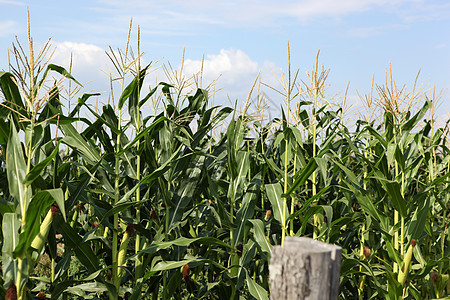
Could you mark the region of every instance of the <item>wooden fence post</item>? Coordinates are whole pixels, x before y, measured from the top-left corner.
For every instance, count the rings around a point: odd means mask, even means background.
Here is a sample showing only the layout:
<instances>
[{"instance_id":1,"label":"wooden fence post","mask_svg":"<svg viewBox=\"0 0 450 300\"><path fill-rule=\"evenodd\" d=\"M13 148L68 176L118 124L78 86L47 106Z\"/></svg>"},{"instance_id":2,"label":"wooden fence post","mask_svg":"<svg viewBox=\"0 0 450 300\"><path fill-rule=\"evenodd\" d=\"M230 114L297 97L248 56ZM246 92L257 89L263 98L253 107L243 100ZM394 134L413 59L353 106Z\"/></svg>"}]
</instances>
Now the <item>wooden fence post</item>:
<instances>
[{"instance_id":1,"label":"wooden fence post","mask_svg":"<svg viewBox=\"0 0 450 300\"><path fill-rule=\"evenodd\" d=\"M286 237L284 247L278 246L273 246L269 268L270 298L274 300L300 299L309 300L333 300L338 299L342 248L338 246L317 241L310 238L300 237Z\"/></svg>"}]
</instances>

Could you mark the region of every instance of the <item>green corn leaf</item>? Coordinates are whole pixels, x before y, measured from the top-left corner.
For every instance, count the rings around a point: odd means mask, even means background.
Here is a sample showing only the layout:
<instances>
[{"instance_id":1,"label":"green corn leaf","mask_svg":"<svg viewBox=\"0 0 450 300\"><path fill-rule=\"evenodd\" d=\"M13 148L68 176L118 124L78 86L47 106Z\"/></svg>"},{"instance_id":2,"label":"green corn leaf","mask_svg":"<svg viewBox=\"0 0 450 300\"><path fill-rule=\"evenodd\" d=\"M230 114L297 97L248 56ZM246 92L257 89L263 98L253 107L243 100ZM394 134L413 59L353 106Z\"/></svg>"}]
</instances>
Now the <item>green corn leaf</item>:
<instances>
[{"instance_id":1,"label":"green corn leaf","mask_svg":"<svg viewBox=\"0 0 450 300\"><path fill-rule=\"evenodd\" d=\"M251 265L255 258L257 248L258 248L256 244L253 241L249 240L249 241L243 248L243 255L241 259L240 260L240 266L239 271L237 277L236 286L236 290L240 290L241 288L244 284L246 276L245 276L249 267L251 267Z\"/></svg>"},{"instance_id":2,"label":"green corn leaf","mask_svg":"<svg viewBox=\"0 0 450 300\"><path fill-rule=\"evenodd\" d=\"M170 160L169 160L165 162L165 163L148 175L141 179L141 181L137 184L124 195L116 204L116 205L120 205L127 202L131 196L135 193L139 186L143 184L149 184L153 182L158 179L158 177L162 176L164 173L170 169L170 165L169 164Z\"/></svg>"},{"instance_id":3,"label":"green corn leaf","mask_svg":"<svg viewBox=\"0 0 450 300\"><path fill-rule=\"evenodd\" d=\"M165 117L161 116L150 125L152 126L147 127L137 135L134 139L124 146L124 148L115 155L120 156L124 153L124 152L129 150L133 145L137 143L137 141L141 140L148 132L153 130L158 124L164 121L170 121Z\"/></svg>"},{"instance_id":4,"label":"green corn leaf","mask_svg":"<svg viewBox=\"0 0 450 300\"><path fill-rule=\"evenodd\" d=\"M65 280L56 285L52 291L51 295L51 299L54 300L60 299L60 297L63 293L67 291L67 288L79 282L80 281L72 280Z\"/></svg>"},{"instance_id":5,"label":"green corn leaf","mask_svg":"<svg viewBox=\"0 0 450 300\"><path fill-rule=\"evenodd\" d=\"M82 174L78 179L78 183L76 186L68 185L69 190L70 194L69 198L67 200L67 206L69 207L73 207L77 201L86 197L82 196L85 195L87 191L86 192L86 188L91 181L95 179L95 175L100 164L100 162L97 163L88 170L88 172Z\"/></svg>"},{"instance_id":6,"label":"green corn leaf","mask_svg":"<svg viewBox=\"0 0 450 300\"><path fill-rule=\"evenodd\" d=\"M360 183L357 178L355 174L349 169L345 166L337 161L338 160L333 160L334 163L344 172L347 177L354 185L359 186L360 184Z\"/></svg>"},{"instance_id":7,"label":"green corn leaf","mask_svg":"<svg viewBox=\"0 0 450 300\"><path fill-rule=\"evenodd\" d=\"M264 224L262 220L254 219L249 219L251 220L247 220L252 224L252 228L251 231L256 242L258 244L262 251L270 255L272 248L272 246L266 237Z\"/></svg>"},{"instance_id":8,"label":"green corn leaf","mask_svg":"<svg viewBox=\"0 0 450 300\"><path fill-rule=\"evenodd\" d=\"M120 134L121 133L120 129L117 128L117 124L110 123L105 117L105 114L110 111L105 109L103 114L101 115L100 115L93 110L89 105L84 104L84 105L97 119L97 121L100 121L102 125L103 125L107 126L110 130L116 134ZM95 124L94 122L93 126Z\"/></svg>"},{"instance_id":9,"label":"green corn leaf","mask_svg":"<svg viewBox=\"0 0 450 300\"><path fill-rule=\"evenodd\" d=\"M59 211L62 215L64 220L66 221L65 206L65 202L64 193L62 189L60 188L56 188L58 189L50 189L42 191L43 192L48 193L53 200L55 201L58 206Z\"/></svg>"},{"instance_id":10,"label":"green corn leaf","mask_svg":"<svg viewBox=\"0 0 450 300\"><path fill-rule=\"evenodd\" d=\"M240 207L236 215L236 223L237 228L235 230L233 234L234 240L234 244L235 246L243 241L244 229L248 219L254 216L254 212L255 204L259 191L261 184L261 177L259 173L252 179L249 187L246 192L244 196Z\"/></svg>"},{"instance_id":11,"label":"green corn leaf","mask_svg":"<svg viewBox=\"0 0 450 300\"><path fill-rule=\"evenodd\" d=\"M351 189L355 194L356 198L363 209L374 219L379 221L381 219L380 217L380 213L373 203L372 199L370 199L367 195L360 192L355 189Z\"/></svg>"},{"instance_id":12,"label":"green corn leaf","mask_svg":"<svg viewBox=\"0 0 450 300\"><path fill-rule=\"evenodd\" d=\"M295 127L292 127L290 128L293 134L294 139L295 143L301 146L303 146L303 139L300 132L299 128Z\"/></svg>"},{"instance_id":13,"label":"green corn leaf","mask_svg":"<svg viewBox=\"0 0 450 300\"><path fill-rule=\"evenodd\" d=\"M322 157L316 157L315 160L317 164L317 167L321 174L324 182L326 184L328 183L329 179L327 175L329 172L329 168L328 160Z\"/></svg>"},{"instance_id":14,"label":"green corn leaf","mask_svg":"<svg viewBox=\"0 0 450 300\"><path fill-rule=\"evenodd\" d=\"M386 191L389 195L391 202L395 209L399 212L402 217L407 217L407 209L406 202L401 194L401 188L399 183L397 182L393 182L385 180L383 180L382 183Z\"/></svg>"},{"instance_id":15,"label":"green corn leaf","mask_svg":"<svg viewBox=\"0 0 450 300\"><path fill-rule=\"evenodd\" d=\"M187 264L194 262L203 262L207 260L201 259L185 259L187 260L173 261L162 261L157 263L151 270L151 272L156 272L174 269L179 268Z\"/></svg>"},{"instance_id":16,"label":"green corn leaf","mask_svg":"<svg viewBox=\"0 0 450 300\"><path fill-rule=\"evenodd\" d=\"M55 216L54 223L57 227L59 231L63 234L64 240L67 247L74 249L77 257L83 265L87 268L90 273L96 272L99 268L99 263L98 258L95 254L90 247L88 242L83 242L82 238L80 237L72 227L61 218L59 216Z\"/></svg>"},{"instance_id":17,"label":"green corn leaf","mask_svg":"<svg viewBox=\"0 0 450 300\"><path fill-rule=\"evenodd\" d=\"M48 72L50 71L54 71L69 79L73 80L76 83L81 86L84 86L76 80L66 69L60 66L53 64L49 64L47 67L46 71L40 84L38 85L41 86L45 79Z\"/></svg>"},{"instance_id":18,"label":"green corn leaf","mask_svg":"<svg viewBox=\"0 0 450 300\"><path fill-rule=\"evenodd\" d=\"M0 145L7 145L8 140L9 136L9 131L10 127L5 120L4 120L0 118Z\"/></svg>"},{"instance_id":19,"label":"green corn leaf","mask_svg":"<svg viewBox=\"0 0 450 300\"><path fill-rule=\"evenodd\" d=\"M211 121L206 123L206 118L218 107L214 107L205 112L206 116L204 115L203 114L202 124L201 124L199 129L194 135L192 139L191 146L192 148L196 148L200 143L202 141L204 141L205 135L209 132L222 121L231 113L232 109L228 107L223 108L216 112L212 120Z\"/></svg>"},{"instance_id":20,"label":"green corn leaf","mask_svg":"<svg viewBox=\"0 0 450 300\"><path fill-rule=\"evenodd\" d=\"M249 170L250 159L250 153L247 151L238 151L235 163L237 168L236 169L237 172L236 177L231 180L228 192L228 196L231 202L235 200L235 199L239 198L242 193L242 188L247 180L247 174Z\"/></svg>"},{"instance_id":21,"label":"green corn leaf","mask_svg":"<svg viewBox=\"0 0 450 300\"><path fill-rule=\"evenodd\" d=\"M427 100L419 111L405 123L402 127L402 131L406 131L407 132L411 131L424 116L428 110L432 107L432 101Z\"/></svg>"},{"instance_id":22,"label":"green corn leaf","mask_svg":"<svg viewBox=\"0 0 450 300\"><path fill-rule=\"evenodd\" d=\"M417 198L417 207L412 217L410 222L408 224L407 230L407 234L411 236L411 239L419 239L423 232L427 219L430 207L430 198L424 193L420 193L413 198Z\"/></svg>"},{"instance_id":23,"label":"green corn leaf","mask_svg":"<svg viewBox=\"0 0 450 300\"><path fill-rule=\"evenodd\" d=\"M2 71L0 71L0 86L2 90L2 92L6 100L15 104L20 108L24 109L23 103L20 94L19 90L16 83L14 81L14 77L11 73Z\"/></svg>"},{"instance_id":24,"label":"green corn leaf","mask_svg":"<svg viewBox=\"0 0 450 300\"><path fill-rule=\"evenodd\" d=\"M157 88L161 85L163 84L160 83L158 84L152 89L150 91L139 103L138 106L141 107L147 102L150 97L154 95L157 90Z\"/></svg>"},{"instance_id":25,"label":"green corn leaf","mask_svg":"<svg viewBox=\"0 0 450 300\"><path fill-rule=\"evenodd\" d=\"M272 184L266 184L265 187L267 195L268 198L272 206L272 211L275 219L283 225L286 224L285 216L288 216L287 207L284 207L284 205L282 195L282 189L281 185L279 182Z\"/></svg>"},{"instance_id":26,"label":"green corn leaf","mask_svg":"<svg viewBox=\"0 0 450 300\"><path fill-rule=\"evenodd\" d=\"M230 250L234 248L220 240L212 237L207 237L189 238L181 237L172 241L164 242L153 242L147 247L131 257L129 258L133 260L136 256L140 256L144 254L152 255L158 252L158 251L167 249L171 247L176 246L186 247L194 243L213 246L219 246Z\"/></svg>"},{"instance_id":27,"label":"green corn leaf","mask_svg":"<svg viewBox=\"0 0 450 300\"><path fill-rule=\"evenodd\" d=\"M229 171L232 179L234 179L237 175L237 165L235 160L236 156L235 138L236 132L235 134L236 122L234 119L234 113L233 115L233 119L231 120L226 133L227 137L227 159Z\"/></svg>"},{"instance_id":28,"label":"green corn leaf","mask_svg":"<svg viewBox=\"0 0 450 300\"><path fill-rule=\"evenodd\" d=\"M317 163L315 159L313 158L308 161L307 165L295 174L295 181L285 194L282 194L282 197L289 197L292 193L306 182L306 181L316 169L317 167Z\"/></svg>"},{"instance_id":29,"label":"green corn leaf","mask_svg":"<svg viewBox=\"0 0 450 300\"><path fill-rule=\"evenodd\" d=\"M6 157L7 173L9 192L14 198L19 208L18 213L19 219L23 217L22 214L28 205L30 193L25 194L25 186L23 183L26 176L26 165L23 154L21 143L17 133L16 128L12 120L10 123L11 128L7 146Z\"/></svg>"},{"instance_id":30,"label":"green corn leaf","mask_svg":"<svg viewBox=\"0 0 450 300\"><path fill-rule=\"evenodd\" d=\"M62 142L73 148L77 149L89 163L94 164L101 160L99 153L90 145L87 142L79 132L70 124L61 125L61 128L66 136L62 140Z\"/></svg>"},{"instance_id":31,"label":"green corn leaf","mask_svg":"<svg viewBox=\"0 0 450 300\"><path fill-rule=\"evenodd\" d=\"M21 224L16 213L6 213L3 215L2 226L3 241L2 252L2 260L3 280L5 285L9 285L10 280L16 280L16 276L18 272L17 260L13 260L13 252L19 242L19 232Z\"/></svg>"},{"instance_id":32,"label":"green corn leaf","mask_svg":"<svg viewBox=\"0 0 450 300\"><path fill-rule=\"evenodd\" d=\"M186 264L201 264L206 263L210 264L219 269L223 271L227 269L222 265L213 261L208 259L196 258L189 258L191 259L187 259L176 261L161 261L157 263L156 263L154 267L152 267L151 271L145 274L143 278L145 280L154 275L158 272L163 271L171 270L173 269L180 268Z\"/></svg>"},{"instance_id":33,"label":"green corn leaf","mask_svg":"<svg viewBox=\"0 0 450 300\"><path fill-rule=\"evenodd\" d=\"M394 155L395 159L400 167L400 169L403 173L405 169L405 159L403 154L398 145L397 144L395 150Z\"/></svg>"},{"instance_id":34,"label":"green corn leaf","mask_svg":"<svg viewBox=\"0 0 450 300\"><path fill-rule=\"evenodd\" d=\"M370 132L385 148L388 146L388 142L374 129L370 126L366 126L364 129Z\"/></svg>"},{"instance_id":35,"label":"green corn leaf","mask_svg":"<svg viewBox=\"0 0 450 300\"><path fill-rule=\"evenodd\" d=\"M389 256L392 261L397 263L400 267L402 264L402 259L399 255L398 253L394 248L392 244L389 240L386 240L386 248Z\"/></svg>"},{"instance_id":36,"label":"green corn leaf","mask_svg":"<svg viewBox=\"0 0 450 300\"><path fill-rule=\"evenodd\" d=\"M25 117L29 117L29 114L26 109L24 105L17 85L12 74L8 72L4 72L0 71L0 87L3 94L6 100L3 104L10 108L6 110L9 112L13 112L12 114L16 122L18 121L18 115L14 112L16 111Z\"/></svg>"},{"instance_id":37,"label":"green corn leaf","mask_svg":"<svg viewBox=\"0 0 450 300\"><path fill-rule=\"evenodd\" d=\"M328 227L329 228L331 227L331 223L333 218L333 210L332 206L328 205L321 205L322 208L325 213L326 217L327 217Z\"/></svg>"},{"instance_id":38,"label":"green corn leaf","mask_svg":"<svg viewBox=\"0 0 450 300\"><path fill-rule=\"evenodd\" d=\"M5 213L3 216L2 228L3 236L3 243L2 252L7 253L12 253L16 247L19 241L19 231L22 223L18 219L16 213Z\"/></svg>"},{"instance_id":39,"label":"green corn leaf","mask_svg":"<svg viewBox=\"0 0 450 300\"><path fill-rule=\"evenodd\" d=\"M305 202L300 209L296 211L291 215L289 216L288 220L294 219L298 216L300 215L310 207L311 203L312 203L323 195L331 186L326 186L312 197L310 198L306 201Z\"/></svg>"},{"instance_id":40,"label":"green corn leaf","mask_svg":"<svg viewBox=\"0 0 450 300\"><path fill-rule=\"evenodd\" d=\"M147 70L150 65L148 65L148 66L141 70L139 75L134 78L132 82L128 84L128 85L124 90L122 94L119 99L118 106L119 109L123 109L122 108L125 102L132 94L135 90L139 88L139 84L141 86Z\"/></svg>"},{"instance_id":41,"label":"green corn leaf","mask_svg":"<svg viewBox=\"0 0 450 300\"><path fill-rule=\"evenodd\" d=\"M274 173L278 180L278 181L282 181L283 179L282 173L283 175L284 173L284 171L278 166L277 165L272 158L268 157L264 157L267 167Z\"/></svg>"},{"instance_id":42,"label":"green corn leaf","mask_svg":"<svg viewBox=\"0 0 450 300\"><path fill-rule=\"evenodd\" d=\"M257 299L262 300L269 300L268 294L266 290L254 281L251 276L247 273L246 276L246 281L250 294Z\"/></svg>"},{"instance_id":43,"label":"green corn leaf","mask_svg":"<svg viewBox=\"0 0 450 300\"><path fill-rule=\"evenodd\" d=\"M89 282L81 283L77 285L73 286L67 288L67 291L72 294L84 297L87 296L86 292L89 293L100 293L105 292L109 290L107 286L103 283L95 281L93 282Z\"/></svg>"},{"instance_id":44,"label":"green corn leaf","mask_svg":"<svg viewBox=\"0 0 450 300\"><path fill-rule=\"evenodd\" d=\"M67 117L72 118L76 116L79 112L81 108L82 107L83 107L88 99L93 96L99 96L102 94L98 93L84 93L78 100L78 102L76 106L70 113Z\"/></svg>"},{"instance_id":45,"label":"green corn leaf","mask_svg":"<svg viewBox=\"0 0 450 300\"><path fill-rule=\"evenodd\" d=\"M319 213L322 209L321 207L317 206L309 206L304 215L300 217L300 222L301 220L302 225L299 231L294 235L299 236L303 235L310 220L314 215Z\"/></svg>"},{"instance_id":46,"label":"green corn leaf","mask_svg":"<svg viewBox=\"0 0 450 300\"><path fill-rule=\"evenodd\" d=\"M202 172L202 168L205 158L204 156L200 156L194 161L186 171L186 176L180 184L175 197L173 206L169 210L169 229L171 229L180 221L183 214L186 208L192 200L192 197L200 179Z\"/></svg>"},{"instance_id":47,"label":"green corn leaf","mask_svg":"<svg viewBox=\"0 0 450 300\"><path fill-rule=\"evenodd\" d=\"M27 210L25 222L25 226L24 231L20 234L19 238L19 242L17 246L14 251L14 256L19 257L23 259L33 240L39 232L41 221L41 215L49 209L52 204L55 200L52 195L49 191L41 191L34 195Z\"/></svg>"},{"instance_id":48,"label":"green corn leaf","mask_svg":"<svg viewBox=\"0 0 450 300\"><path fill-rule=\"evenodd\" d=\"M57 145L51 154L46 158L33 167L26 176L23 183L26 185L30 184L36 179L55 157L59 150L60 141Z\"/></svg>"}]
</instances>

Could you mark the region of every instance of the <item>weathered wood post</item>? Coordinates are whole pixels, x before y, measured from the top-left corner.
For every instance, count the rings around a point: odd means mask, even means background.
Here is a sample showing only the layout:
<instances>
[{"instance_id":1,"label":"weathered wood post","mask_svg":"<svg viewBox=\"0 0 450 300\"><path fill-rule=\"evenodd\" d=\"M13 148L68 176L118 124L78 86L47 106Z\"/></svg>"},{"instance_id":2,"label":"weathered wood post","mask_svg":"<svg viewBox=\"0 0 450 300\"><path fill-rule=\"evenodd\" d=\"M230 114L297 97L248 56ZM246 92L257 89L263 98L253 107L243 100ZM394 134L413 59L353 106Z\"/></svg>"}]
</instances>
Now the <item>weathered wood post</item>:
<instances>
[{"instance_id":1,"label":"weathered wood post","mask_svg":"<svg viewBox=\"0 0 450 300\"><path fill-rule=\"evenodd\" d=\"M300 237L286 237L284 247L278 246L273 246L269 268L270 298L274 300L300 299L309 300L331 300L338 299L339 281L341 262L342 248L338 246L317 241L310 238Z\"/></svg>"}]
</instances>

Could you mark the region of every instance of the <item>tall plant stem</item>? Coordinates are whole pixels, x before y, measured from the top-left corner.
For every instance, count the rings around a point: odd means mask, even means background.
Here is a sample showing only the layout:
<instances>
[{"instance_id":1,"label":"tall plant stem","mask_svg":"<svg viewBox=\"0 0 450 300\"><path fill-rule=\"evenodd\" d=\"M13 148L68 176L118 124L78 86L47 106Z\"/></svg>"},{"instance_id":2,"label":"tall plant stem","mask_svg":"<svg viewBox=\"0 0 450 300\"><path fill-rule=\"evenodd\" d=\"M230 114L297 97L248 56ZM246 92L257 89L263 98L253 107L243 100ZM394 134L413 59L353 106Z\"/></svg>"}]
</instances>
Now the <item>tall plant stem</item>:
<instances>
[{"instance_id":1,"label":"tall plant stem","mask_svg":"<svg viewBox=\"0 0 450 300\"><path fill-rule=\"evenodd\" d=\"M112 254L112 282L116 289L116 293L111 297L116 300L118 299L118 297L120 286L120 280L118 266L118 241L119 219L118 213L115 213L113 217L113 231ZM121 77L121 96L123 92L125 84L125 78L127 71L127 61L130 36L132 25L132 19L131 19L128 33L126 47L124 56L122 62L123 65ZM113 204L114 206L119 201L120 193L119 187L120 179L120 156L116 154L115 157L115 192ZM117 127L119 132L118 131L116 142L116 153L119 153L121 149L122 121L122 107L119 103L118 119L118 123Z\"/></svg>"},{"instance_id":2,"label":"tall plant stem","mask_svg":"<svg viewBox=\"0 0 450 300\"><path fill-rule=\"evenodd\" d=\"M400 252L403 257L404 254L404 243L405 225L405 219L402 215L401 219L401 223L400 240ZM405 179L404 172L402 172L401 185L401 194L404 199L405 193Z\"/></svg>"},{"instance_id":3,"label":"tall plant stem","mask_svg":"<svg viewBox=\"0 0 450 300\"><path fill-rule=\"evenodd\" d=\"M368 124L371 124L373 115L374 112L372 108L373 99L374 73L372 77L370 93L366 99L366 103L368 111L368 116L367 120ZM366 222L364 221L361 227L360 251L360 259L363 259L365 257L364 254L365 238L364 234L366 229ZM362 275L360 281L358 292L359 299L364 299L364 287L365 275ZM366 139L366 147L367 151L364 151L364 156L367 161L369 154L372 158L372 153L370 147L369 141L370 140ZM363 188L365 192L367 189L367 185L366 181L368 174L365 167L363 177ZM362 273L362 267L360 264L359 268L359 272Z\"/></svg>"},{"instance_id":4,"label":"tall plant stem","mask_svg":"<svg viewBox=\"0 0 450 300\"><path fill-rule=\"evenodd\" d=\"M442 230L441 237L441 258L443 259L445 256L446 235L447 234L448 226L448 218L446 221L448 210L447 208L444 209L443 220L442 218L444 229ZM444 267L444 262L439 263L439 272L441 273ZM449 199L448 198L448 193L446 193L445 196L445 203L449 204L448 203ZM447 172L450 172L450 162L448 162L447 167ZM446 189L446 191L448 187L448 183L445 184Z\"/></svg>"},{"instance_id":5,"label":"tall plant stem","mask_svg":"<svg viewBox=\"0 0 450 300\"><path fill-rule=\"evenodd\" d=\"M136 179L139 184L141 177L141 156L139 151L140 145L139 139L136 144L137 155L136 162L137 160L136 173ZM141 216L140 211L141 207L140 188L140 184L136 190L136 201L138 204L136 212L136 221L139 225L141 221ZM142 278L142 259L138 258L135 262L136 278ZM141 249L141 236L138 234L136 234L135 243L135 253L137 254ZM138 120L136 120L136 135L140 134L140 112L137 115ZM137 61L137 68L138 80L140 80L141 67L140 62L140 57ZM138 58L141 55L140 50L140 28L138 25ZM136 94L140 95L140 91ZM138 87L141 84L138 82Z\"/></svg>"},{"instance_id":6,"label":"tall plant stem","mask_svg":"<svg viewBox=\"0 0 450 300\"><path fill-rule=\"evenodd\" d=\"M120 285L118 274L118 248L117 250L118 244L118 214L116 213L113 218L113 233L112 256L112 262L113 266L112 273L112 280L114 285L116 289L116 293L113 298L117 299ZM114 206L119 200L119 179L120 157L116 154L115 161L115 189ZM116 147L116 151L119 152L120 150L120 142L121 132L117 136ZM121 127L121 113L123 112L119 108L119 115L118 124L119 132Z\"/></svg>"},{"instance_id":7,"label":"tall plant stem","mask_svg":"<svg viewBox=\"0 0 450 300\"><path fill-rule=\"evenodd\" d=\"M364 254L365 240L364 233L366 229L365 228L365 223L364 221L361 227L360 250L360 259L364 259ZM364 287L365 275L362 275L360 281L358 292L359 299L363 299L364 295ZM367 177L367 171L365 168L363 176L363 189L365 190L367 189L367 185L365 180ZM359 268L359 272L362 273L362 267L360 264ZM366 151L364 154L366 160L368 156ZM368 146L368 140L365 145Z\"/></svg>"},{"instance_id":8,"label":"tall plant stem","mask_svg":"<svg viewBox=\"0 0 450 300\"><path fill-rule=\"evenodd\" d=\"M140 200L141 202L140 195L140 186L138 186L136 190L136 201L138 204L136 212L136 222L139 224L141 221L141 216L140 211L141 207ZM136 174L137 182L140 182L141 173L140 166L141 161L141 157L138 153L136 161L137 160ZM142 263L141 259L137 259L135 263L136 274L136 278L140 278L141 272L141 267ZM138 253L141 249L141 238L139 234L136 234L135 245L135 253ZM140 144L138 140L136 144L136 146L138 150Z\"/></svg>"},{"instance_id":9,"label":"tall plant stem","mask_svg":"<svg viewBox=\"0 0 450 300\"><path fill-rule=\"evenodd\" d=\"M32 136L34 131L36 116L37 111L34 106L36 98L35 87L35 60L33 46L33 41L31 37L30 28L30 20L29 11L27 7L28 38L30 54L29 59L29 66L30 84L29 99L27 99L27 105L28 109L32 116L30 121L30 136L29 141L25 148L26 150L26 157L27 161L26 168L26 174L28 174L31 168L32 152ZM21 284L22 278L22 274L28 272L28 268L24 263L23 258L18 258L18 270L16 276L16 283L18 294L18 299L21 300L25 297L23 288ZM20 231L24 232L26 224L26 217L28 205L29 184L24 184L24 195L23 204L21 208L22 216L22 225Z\"/></svg>"},{"instance_id":10,"label":"tall plant stem","mask_svg":"<svg viewBox=\"0 0 450 300\"><path fill-rule=\"evenodd\" d=\"M394 248L395 250L399 250L399 234L398 230L395 230L394 233ZM394 227L399 221L399 214L397 210L394 210ZM393 268L394 273L398 272L398 264L395 262L394 261ZM396 162L395 163L396 175L398 172L398 166Z\"/></svg>"},{"instance_id":11,"label":"tall plant stem","mask_svg":"<svg viewBox=\"0 0 450 300\"><path fill-rule=\"evenodd\" d=\"M316 112L317 114L318 100L318 88L317 84L318 60L318 55L316 61L316 66L314 71L313 69L312 79L313 87L312 85L314 102L313 111L313 134L312 138L313 154L313 159L316 155L317 150L316 147L317 123ZM319 218L317 214L314 214L314 218L313 239L317 239L319 230L318 225L319 227ZM312 195L313 197L317 194L316 187L316 170L314 170L312 174Z\"/></svg>"},{"instance_id":12,"label":"tall plant stem","mask_svg":"<svg viewBox=\"0 0 450 300\"><path fill-rule=\"evenodd\" d=\"M282 215L283 213L282 221L283 219L282 230L282 234L281 245L283 248L286 232L287 226L286 221L287 201L287 197L283 197L283 208ZM288 140L286 139L285 160L284 166L285 170L284 177L284 193L287 193L287 177L288 157Z\"/></svg>"},{"instance_id":13,"label":"tall plant stem","mask_svg":"<svg viewBox=\"0 0 450 300\"><path fill-rule=\"evenodd\" d=\"M22 278L22 274L27 272L28 267L24 265L24 261L23 258L18 258L18 270L16 276L16 283L18 294L18 299L20 300L24 299L25 295L24 294L24 290L21 285ZM26 161L27 159L26 168L26 175L30 172L31 168L32 152L32 146L31 144L35 121L36 116L33 112L33 116L31 120L31 127L30 132L31 136L29 139L29 143L25 146L26 152ZM21 219L22 225L20 231L24 232L26 224L26 216L27 212L28 204L29 185L25 184L24 187L24 199L23 204L21 208L22 216L22 221ZM32 102L32 100L29 101Z\"/></svg>"},{"instance_id":14,"label":"tall plant stem","mask_svg":"<svg viewBox=\"0 0 450 300\"><path fill-rule=\"evenodd\" d=\"M236 189L234 187L233 190L233 194L231 198L230 205L230 218L231 222L234 222L234 211L235 193ZM230 230L230 245L234 245L234 239L233 230ZM233 186L235 184L235 180L233 180L232 182Z\"/></svg>"},{"instance_id":15,"label":"tall plant stem","mask_svg":"<svg viewBox=\"0 0 450 300\"><path fill-rule=\"evenodd\" d=\"M295 208L295 200L296 200L295 196L292 196L291 199L291 210L290 212L291 216L294 212ZM290 232L290 236L294 236L294 221L292 218L290 221L290 228L289 226ZM294 165L293 174L297 173L296 172L296 166L297 156L295 153L294 158Z\"/></svg>"},{"instance_id":16,"label":"tall plant stem","mask_svg":"<svg viewBox=\"0 0 450 300\"><path fill-rule=\"evenodd\" d=\"M291 69L290 56L290 52L289 41L288 43L288 84L286 92L286 103L287 107L286 118L286 127L290 126L289 125L290 104L291 92ZM288 159L289 145L287 137L285 135L285 150L284 173L284 193L287 193L288 188L287 184L288 178L287 179L288 173ZM282 220L283 220L282 229L281 245L283 248L287 227L286 221L287 201L287 197L283 197L283 201Z\"/></svg>"},{"instance_id":17,"label":"tall plant stem","mask_svg":"<svg viewBox=\"0 0 450 300\"><path fill-rule=\"evenodd\" d=\"M398 251L399 249L399 234L398 230L395 230L394 233L394 249ZM399 169L398 162L396 161L394 161L395 175L395 179L397 180L399 173ZM399 221L399 214L397 210L395 208L394 210L394 227ZM395 273L399 271L398 263L394 262L393 267L393 272ZM397 136L395 132L394 135L394 144L397 144Z\"/></svg>"}]
</instances>

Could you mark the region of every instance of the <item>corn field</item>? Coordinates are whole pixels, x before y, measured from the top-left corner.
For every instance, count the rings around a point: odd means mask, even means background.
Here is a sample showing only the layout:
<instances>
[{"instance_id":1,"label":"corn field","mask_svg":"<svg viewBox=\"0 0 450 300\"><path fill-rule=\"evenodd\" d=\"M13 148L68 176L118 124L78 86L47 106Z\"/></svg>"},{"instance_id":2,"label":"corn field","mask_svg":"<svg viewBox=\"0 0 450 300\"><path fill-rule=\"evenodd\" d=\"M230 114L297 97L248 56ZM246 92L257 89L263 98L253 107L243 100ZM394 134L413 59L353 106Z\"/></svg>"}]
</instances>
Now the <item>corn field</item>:
<instances>
[{"instance_id":1,"label":"corn field","mask_svg":"<svg viewBox=\"0 0 450 300\"><path fill-rule=\"evenodd\" d=\"M450 151L448 145L449 125L433 120L438 97L433 90L399 87L389 68L384 84L372 84L371 92L362 98L365 112L351 120L346 117L344 106L333 103L326 94L328 71L320 67L318 61L302 81L298 70L289 70L280 76L279 103L284 103L279 118L266 118L267 103L257 91L258 77L243 108L210 105L214 89L188 86L180 73L175 72L165 81L148 86L144 81L153 68L152 64L141 66L141 51L133 52L128 42L124 50L108 50L114 72L111 77L112 90L107 103L98 105L98 94L81 92L82 88L69 69L50 63L51 47L48 42L36 53L33 48L33 40L29 36L27 48L15 43L10 53L10 69L0 73L0 137L1 281L0 298L12 299L269 299L268 268L272 245L283 245L286 236L304 236L341 246L343 250L340 286L340 299L436 299L450 296L449 231L449 197Z\"/></svg>"}]
</instances>

